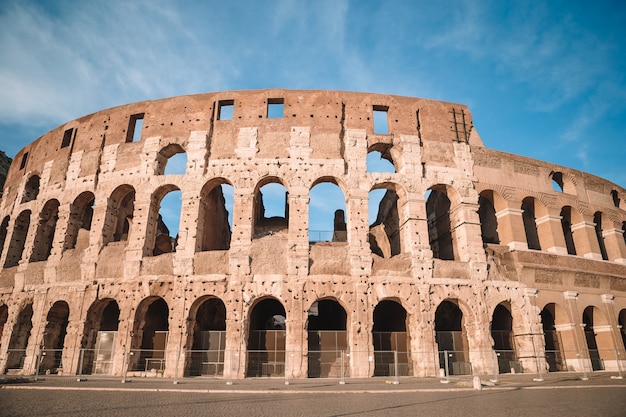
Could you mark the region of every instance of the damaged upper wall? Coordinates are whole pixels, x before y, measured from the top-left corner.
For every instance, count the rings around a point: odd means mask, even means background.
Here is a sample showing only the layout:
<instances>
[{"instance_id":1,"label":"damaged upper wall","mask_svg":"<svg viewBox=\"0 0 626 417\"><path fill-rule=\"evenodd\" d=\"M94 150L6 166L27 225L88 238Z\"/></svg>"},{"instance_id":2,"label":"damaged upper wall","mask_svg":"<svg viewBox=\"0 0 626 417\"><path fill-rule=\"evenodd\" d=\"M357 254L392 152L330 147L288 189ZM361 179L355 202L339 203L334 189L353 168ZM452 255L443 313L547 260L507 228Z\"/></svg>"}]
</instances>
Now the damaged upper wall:
<instances>
[{"instance_id":1,"label":"damaged upper wall","mask_svg":"<svg viewBox=\"0 0 626 417\"><path fill-rule=\"evenodd\" d=\"M151 137L159 137L166 142L170 140L185 147L192 131L206 132L208 159L236 158L237 138L242 128L253 128L256 136L255 156L259 158L288 158L292 126L310 128L311 159L346 159L343 140L346 129L363 129L370 138L369 146L379 141L392 145L400 135L420 136L425 159L444 166L454 166L453 142L468 142L475 145L483 145L473 130L471 114L465 105L399 96L333 91L294 91L279 89L253 91L236 91L184 96L130 104L100 111L69 122L50 131L17 153L6 182L12 185L5 193L10 202L15 199L18 191L16 186L26 174L40 176L48 186L63 187L70 170L77 179L98 175L103 158L108 153L115 152L116 170L122 170L141 165L142 144L133 142L132 132L137 122L141 123L140 143ZM386 115L386 126L374 126L374 110ZM270 107L277 107L281 114L268 114Z\"/></svg>"},{"instance_id":2,"label":"damaged upper wall","mask_svg":"<svg viewBox=\"0 0 626 417\"><path fill-rule=\"evenodd\" d=\"M507 200L518 202L528 196L532 196L540 199L548 207L560 207L565 201L584 212L592 213L598 210L608 211L615 210L626 210L626 189L609 181L591 174L555 164L517 155L494 150L479 146L472 146L472 152L474 163L474 171L477 181L476 186L479 193L484 190L493 190Z\"/></svg>"}]
</instances>

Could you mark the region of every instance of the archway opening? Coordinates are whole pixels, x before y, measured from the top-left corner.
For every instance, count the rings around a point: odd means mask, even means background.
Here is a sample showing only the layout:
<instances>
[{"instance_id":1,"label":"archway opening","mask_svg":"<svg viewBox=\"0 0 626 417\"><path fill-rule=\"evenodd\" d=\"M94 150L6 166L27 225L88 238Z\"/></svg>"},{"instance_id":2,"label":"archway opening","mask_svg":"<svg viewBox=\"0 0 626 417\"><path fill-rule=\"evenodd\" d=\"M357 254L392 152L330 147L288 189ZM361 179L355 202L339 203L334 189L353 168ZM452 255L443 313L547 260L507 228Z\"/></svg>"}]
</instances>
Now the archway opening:
<instances>
[{"instance_id":1,"label":"archway opening","mask_svg":"<svg viewBox=\"0 0 626 417\"><path fill-rule=\"evenodd\" d=\"M226 333L226 309L224 303L217 297L203 297L194 303L190 312L187 341L187 347L191 346L191 353L187 356L186 375L202 375L219 376L223 374Z\"/></svg>"},{"instance_id":2,"label":"archway opening","mask_svg":"<svg viewBox=\"0 0 626 417\"><path fill-rule=\"evenodd\" d=\"M106 299L98 300L93 303L88 310L82 342L83 352L83 361L82 374L111 374L113 371L113 363L115 351L115 343L117 336L119 321L120 310L116 301L107 297Z\"/></svg>"},{"instance_id":3,"label":"archway opening","mask_svg":"<svg viewBox=\"0 0 626 417\"><path fill-rule=\"evenodd\" d=\"M479 206L478 212L481 226L481 233L483 244L499 244L500 242L498 231L498 224L493 199L493 191L483 191L479 196L478 202Z\"/></svg>"},{"instance_id":4,"label":"archway opening","mask_svg":"<svg viewBox=\"0 0 626 417\"><path fill-rule=\"evenodd\" d=\"M89 233L91 226L93 215L93 209L95 202L94 194L90 192L83 192L76 198L70 208L69 222L65 238L64 250L74 249L77 246L82 249L89 245Z\"/></svg>"},{"instance_id":5,"label":"archway opening","mask_svg":"<svg viewBox=\"0 0 626 417\"><path fill-rule=\"evenodd\" d=\"M608 260L608 255L603 234L603 225L602 220L604 216L602 212L596 212L594 215L595 231L602 258L604 260Z\"/></svg>"},{"instance_id":6,"label":"archway opening","mask_svg":"<svg viewBox=\"0 0 626 417\"><path fill-rule=\"evenodd\" d=\"M157 160L156 175L177 175L186 173L187 163L187 155L184 149L179 144L170 144L162 149L157 156Z\"/></svg>"},{"instance_id":7,"label":"archway opening","mask_svg":"<svg viewBox=\"0 0 626 417\"><path fill-rule=\"evenodd\" d=\"M178 235L182 202L181 201L182 194L180 190L171 185L160 188L153 197L156 208L156 221L154 235L154 246L152 249L152 255L157 256L162 254L175 252L178 242Z\"/></svg>"},{"instance_id":8,"label":"archway opening","mask_svg":"<svg viewBox=\"0 0 626 417\"><path fill-rule=\"evenodd\" d=\"M272 376L283 376L285 371L286 325L286 313L284 307L277 299L267 298L258 302L253 308L250 314L250 322L248 340L248 356L246 377Z\"/></svg>"},{"instance_id":9,"label":"archway opening","mask_svg":"<svg viewBox=\"0 0 626 417\"><path fill-rule=\"evenodd\" d=\"M493 347L498 359L498 365L500 373L520 372L521 370L517 361L514 345L512 326L513 320L511 313L508 307L500 303L494 310L491 323L491 333L494 343Z\"/></svg>"},{"instance_id":10,"label":"archway opening","mask_svg":"<svg viewBox=\"0 0 626 417\"><path fill-rule=\"evenodd\" d=\"M9 343L7 356L6 369L22 369L24 365L24 360L26 356L26 350L33 326L32 321L33 309L32 304L27 304L20 312L13 329Z\"/></svg>"},{"instance_id":11,"label":"archway opening","mask_svg":"<svg viewBox=\"0 0 626 417\"><path fill-rule=\"evenodd\" d=\"M426 207L429 236L429 242L434 258L445 260L455 260L455 248L453 242L452 228L450 216L450 212L451 202L447 195L445 187L432 187L427 197Z\"/></svg>"},{"instance_id":12,"label":"archway opening","mask_svg":"<svg viewBox=\"0 0 626 417\"><path fill-rule=\"evenodd\" d=\"M313 303L308 312L307 330L308 334L308 378L325 377L339 377L346 374L347 362L345 355L349 351L346 327L347 315L344 309L335 299L322 299Z\"/></svg>"},{"instance_id":13,"label":"archway opening","mask_svg":"<svg viewBox=\"0 0 626 417\"><path fill-rule=\"evenodd\" d=\"M4 328L8 319L8 307L5 303L4 305L0 306L0 341L1 343L3 332L4 332ZM1 348L1 344L0 342L0 346Z\"/></svg>"},{"instance_id":14,"label":"archway opening","mask_svg":"<svg viewBox=\"0 0 626 417\"><path fill-rule=\"evenodd\" d=\"M567 370L567 365L566 365L562 350L562 344L559 333L556 329L556 323L555 319L556 313L555 309L556 307L554 303L549 303L541 311L541 316L545 345L545 355L549 368L549 372L563 371Z\"/></svg>"},{"instance_id":15,"label":"archway opening","mask_svg":"<svg viewBox=\"0 0 626 417\"><path fill-rule=\"evenodd\" d=\"M600 371L604 370L604 366L596 338L596 333L594 329L594 325L597 318L597 308L589 305L583 312L583 323L585 330L585 340L587 343L587 349L589 353L589 359L591 362L591 369L595 371Z\"/></svg>"},{"instance_id":16,"label":"archway opening","mask_svg":"<svg viewBox=\"0 0 626 417\"><path fill-rule=\"evenodd\" d=\"M370 228L368 237L372 253L384 258L390 258L401 253L402 249L400 227L401 221L399 217L398 204L398 195L394 189L390 186L383 186L383 188L377 188L369 192L368 208Z\"/></svg>"},{"instance_id":17,"label":"archway opening","mask_svg":"<svg viewBox=\"0 0 626 417\"><path fill-rule=\"evenodd\" d=\"M232 234L233 196L233 189L232 185L221 182L216 184L212 183L206 184L201 193L200 206L200 211L198 219L198 237L196 240L196 252L220 250L228 250L230 246Z\"/></svg>"},{"instance_id":18,"label":"archway opening","mask_svg":"<svg viewBox=\"0 0 626 417\"><path fill-rule=\"evenodd\" d=\"M562 208L560 215L561 217L561 223L564 237L568 254L572 255L576 255L576 251L574 241L572 230L572 207L566 206Z\"/></svg>"},{"instance_id":19,"label":"archway opening","mask_svg":"<svg viewBox=\"0 0 626 417\"><path fill-rule=\"evenodd\" d=\"M374 350L374 359L375 365L374 376L407 376L412 374L411 367L409 343L408 335L406 330L407 312L401 304L395 301L389 300L383 300L375 307L373 315L373 327L372 331Z\"/></svg>"},{"instance_id":20,"label":"archway opening","mask_svg":"<svg viewBox=\"0 0 626 417\"><path fill-rule=\"evenodd\" d=\"M50 309L46 318L47 322L45 328L43 336L43 353L46 355L41 359L39 371L44 372L57 373L59 369L63 369L62 358L63 348L69 320L69 305L64 301L56 301Z\"/></svg>"},{"instance_id":21,"label":"archway opening","mask_svg":"<svg viewBox=\"0 0 626 417\"><path fill-rule=\"evenodd\" d=\"M35 262L47 260L51 253L53 244L58 216L59 200L54 199L47 202L41 211L32 252L30 259L30 262Z\"/></svg>"},{"instance_id":22,"label":"archway opening","mask_svg":"<svg viewBox=\"0 0 626 417\"><path fill-rule=\"evenodd\" d=\"M392 147L391 145L379 144L379 146L372 147L366 158L366 172L370 173L377 172L382 172L395 173L396 171L395 165L390 151Z\"/></svg>"},{"instance_id":23,"label":"archway opening","mask_svg":"<svg viewBox=\"0 0 626 417\"><path fill-rule=\"evenodd\" d=\"M29 209L20 213L15 222L11 239L5 260L4 268L8 268L17 266L22 257L24 249L26 237L27 236L30 222L30 217L31 213Z\"/></svg>"},{"instance_id":24,"label":"archway opening","mask_svg":"<svg viewBox=\"0 0 626 417\"><path fill-rule=\"evenodd\" d=\"M264 181L255 194L254 203L254 238L259 238L281 232L288 229L289 217L288 192L286 188L280 182L278 178L271 178Z\"/></svg>"},{"instance_id":25,"label":"archway opening","mask_svg":"<svg viewBox=\"0 0 626 417\"><path fill-rule=\"evenodd\" d=\"M108 202L107 211L102 236L104 245L113 242L120 242L127 241L130 230L134 212L135 192L134 188L129 185L122 185L114 190Z\"/></svg>"},{"instance_id":26,"label":"archway opening","mask_svg":"<svg viewBox=\"0 0 626 417\"><path fill-rule=\"evenodd\" d=\"M534 250L541 250L535 215L535 199L531 197L526 197L522 202L521 208L522 212L522 216L524 227L528 248Z\"/></svg>"},{"instance_id":27,"label":"archway opening","mask_svg":"<svg viewBox=\"0 0 626 417\"><path fill-rule=\"evenodd\" d=\"M309 213L309 242L347 242L347 231L346 206L344 193L333 178L321 180L311 188L310 192Z\"/></svg>"},{"instance_id":28,"label":"archway opening","mask_svg":"<svg viewBox=\"0 0 626 417\"><path fill-rule=\"evenodd\" d=\"M133 356L134 363L132 368L136 370L163 372L165 368L166 349L169 331L169 311L168 306L164 299L159 297L149 297L141 302L136 313L134 329L134 335L132 344L134 349L139 349Z\"/></svg>"},{"instance_id":29,"label":"archway opening","mask_svg":"<svg viewBox=\"0 0 626 417\"><path fill-rule=\"evenodd\" d=\"M462 311L458 306L456 300L444 300L437 308L435 314L435 333L439 356L439 362L440 368L446 370L448 375L471 374L471 364L469 358L469 351L467 337L464 326L464 320Z\"/></svg>"},{"instance_id":30,"label":"archway opening","mask_svg":"<svg viewBox=\"0 0 626 417\"><path fill-rule=\"evenodd\" d=\"M8 229L9 220L10 220L9 216L6 216L0 225L0 259L1 257L3 252L4 246L6 240Z\"/></svg>"},{"instance_id":31,"label":"archway opening","mask_svg":"<svg viewBox=\"0 0 626 417\"><path fill-rule=\"evenodd\" d=\"M39 193L40 189L40 177L36 175L32 175L29 179L26 184L22 196L21 203L25 203L36 199Z\"/></svg>"}]
</instances>

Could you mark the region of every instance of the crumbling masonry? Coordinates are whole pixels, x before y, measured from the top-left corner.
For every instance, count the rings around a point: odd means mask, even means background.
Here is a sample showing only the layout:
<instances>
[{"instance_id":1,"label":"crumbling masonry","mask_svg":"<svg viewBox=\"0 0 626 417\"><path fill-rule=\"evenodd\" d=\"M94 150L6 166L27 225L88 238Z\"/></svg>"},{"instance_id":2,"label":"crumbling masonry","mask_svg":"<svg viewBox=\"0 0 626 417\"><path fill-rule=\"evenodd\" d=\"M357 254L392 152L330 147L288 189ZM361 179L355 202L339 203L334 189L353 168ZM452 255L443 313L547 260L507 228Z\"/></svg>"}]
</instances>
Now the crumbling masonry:
<instances>
[{"instance_id":1,"label":"crumbling masonry","mask_svg":"<svg viewBox=\"0 0 626 417\"><path fill-rule=\"evenodd\" d=\"M464 105L408 97L329 91L294 91L272 89L203 94L136 103L97 112L57 127L18 152L9 170L0 205L0 372L168 376L207 375L237 378L265 376L298 377L359 377L399 375L486 374L509 372L620 370L626 365L622 327L626 321L626 191L618 185L583 172L485 148ZM325 185L343 195L326 231L310 230L315 187ZM177 234L166 226L163 199L177 190L181 195ZM283 211L269 215L270 184L284 191ZM180 156L187 158L181 173L169 173L169 162ZM385 194L376 208L367 207L376 189ZM389 170L369 162L368 155L388 164ZM374 222L367 220L370 210L378 210Z\"/></svg>"}]
</instances>

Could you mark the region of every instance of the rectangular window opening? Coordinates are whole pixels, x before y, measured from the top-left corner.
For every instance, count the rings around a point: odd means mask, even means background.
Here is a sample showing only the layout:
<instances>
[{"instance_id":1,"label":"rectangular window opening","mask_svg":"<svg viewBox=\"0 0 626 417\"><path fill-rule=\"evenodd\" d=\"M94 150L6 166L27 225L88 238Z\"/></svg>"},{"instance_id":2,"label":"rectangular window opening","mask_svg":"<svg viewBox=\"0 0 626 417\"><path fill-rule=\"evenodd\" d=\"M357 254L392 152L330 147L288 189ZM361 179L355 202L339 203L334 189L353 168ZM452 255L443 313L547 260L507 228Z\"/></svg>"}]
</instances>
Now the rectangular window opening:
<instances>
[{"instance_id":1,"label":"rectangular window opening","mask_svg":"<svg viewBox=\"0 0 626 417\"><path fill-rule=\"evenodd\" d=\"M284 118L284 98L272 98L268 99L267 112L267 118Z\"/></svg>"},{"instance_id":2,"label":"rectangular window opening","mask_svg":"<svg viewBox=\"0 0 626 417\"><path fill-rule=\"evenodd\" d=\"M389 134L388 123L388 106L373 105L374 132L376 134Z\"/></svg>"},{"instance_id":3,"label":"rectangular window opening","mask_svg":"<svg viewBox=\"0 0 626 417\"><path fill-rule=\"evenodd\" d=\"M24 169L26 165L28 157L28 152L25 152L23 155L20 166L20 170Z\"/></svg>"},{"instance_id":4,"label":"rectangular window opening","mask_svg":"<svg viewBox=\"0 0 626 417\"><path fill-rule=\"evenodd\" d=\"M128 128L126 142L139 142L141 138L142 130L143 125L144 113L136 114L130 116L129 126Z\"/></svg>"},{"instance_id":5,"label":"rectangular window opening","mask_svg":"<svg viewBox=\"0 0 626 417\"><path fill-rule=\"evenodd\" d=\"M63 148L67 147L71 144L73 132L75 130L72 128L65 130L62 141L61 148Z\"/></svg>"},{"instance_id":6,"label":"rectangular window opening","mask_svg":"<svg viewBox=\"0 0 626 417\"><path fill-rule=\"evenodd\" d=\"M222 100L218 102L218 111L217 120L232 120L234 111L234 100Z\"/></svg>"}]
</instances>

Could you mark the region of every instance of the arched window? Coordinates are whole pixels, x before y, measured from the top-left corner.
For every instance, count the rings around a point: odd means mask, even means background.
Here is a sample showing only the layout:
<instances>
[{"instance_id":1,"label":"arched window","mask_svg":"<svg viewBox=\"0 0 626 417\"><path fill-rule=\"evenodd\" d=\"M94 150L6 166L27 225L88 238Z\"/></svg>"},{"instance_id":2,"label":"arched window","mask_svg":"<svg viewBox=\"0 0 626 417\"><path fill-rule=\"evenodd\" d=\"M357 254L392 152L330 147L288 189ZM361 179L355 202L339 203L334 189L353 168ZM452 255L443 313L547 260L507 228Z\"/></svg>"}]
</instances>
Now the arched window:
<instances>
[{"instance_id":1,"label":"arched window","mask_svg":"<svg viewBox=\"0 0 626 417\"><path fill-rule=\"evenodd\" d=\"M173 185L166 185L158 189L153 195L153 211L156 212L156 218L154 234L154 246L151 253L155 256L165 253L175 252L178 241L178 231L180 222L181 202L181 191ZM155 214L151 212L151 217Z\"/></svg>"},{"instance_id":2,"label":"arched window","mask_svg":"<svg viewBox=\"0 0 626 417\"><path fill-rule=\"evenodd\" d=\"M498 244L500 243L498 232L498 222L496 216L496 212L493 199L493 191L487 190L480 193L478 202L479 206L478 212L481 225L481 234L484 245L489 243Z\"/></svg>"},{"instance_id":3,"label":"arched window","mask_svg":"<svg viewBox=\"0 0 626 417\"><path fill-rule=\"evenodd\" d=\"M539 240L535 215L535 199L531 197L527 197L522 201L521 210L523 211L522 216L525 231L528 247L530 249L537 250L541 250L541 246Z\"/></svg>"},{"instance_id":4,"label":"arched window","mask_svg":"<svg viewBox=\"0 0 626 417\"><path fill-rule=\"evenodd\" d=\"M132 348L140 351L133 355L133 362L129 367L133 370L145 370L146 366L149 370L165 371L165 351L167 344L169 329L169 309L167 304L164 299L160 297L152 296L143 300L138 307L135 316L135 324L133 330Z\"/></svg>"},{"instance_id":5,"label":"arched window","mask_svg":"<svg viewBox=\"0 0 626 417\"><path fill-rule=\"evenodd\" d=\"M398 195L393 184L383 185L378 186L369 193L368 207L370 228L369 235L370 248L373 253L384 258L390 258L402 252L402 246L400 226L401 222L398 209Z\"/></svg>"},{"instance_id":6,"label":"arched window","mask_svg":"<svg viewBox=\"0 0 626 417\"><path fill-rule=\"evenodd\" d=\"M16 220L11 237L10 243L5 261L4 267L7 268L17 266L22 257L25 244L26 236L27 236L30 222L30 217L31 213L29 209L21 213Z\"/></svg>"},{"instance_id":7,"label":"arched window","mask_svg":"<svg viewBox=\"0 0 626 417\"><path fill-rule=\"evenodd\" d=\"M452 229L450 215L450 210L451 202L447 195L445 186L436 186L431 188L427 198L426 204L430 245L434 258L445 260L455 260L455 249L453 241Z\"/></svg>"},{"instance_id":8,"label":"arched window","mask_svg":"<svg viewBox=\"0 0 626 417\"><path fill-rule=\"evenodd\" d=\"M102 236L104 245L110 242L126 241L129 234L134 212L135 191L133 187L129 185L123 185L116 188L111 195L108 201L107 211Z\"/></svg>"},{"instance_id":9,"label":"arched window","mask_svg":"<svg viewBox=\"0 0 626 417\"><path fill-rule=\"evenodd\" d=\"M254 238L260 238L270 234L278 233L288 229L289 212L288 199L288 191L278 178L267 178L258 184L254 200Z\"/></svg>"},{"instance_id":10,"label":"arched window","mask_svg":"<svg viewBox=\"0 0 626 417\"><path fill-rule=\"evenodd\" d=\"M396 173L396 168L391 153L391 145L379 143L371 147L366 158L366 172L370 173L377 172L383 172Z\"/></svg>"},{"instance_id":11,"label":"arched window","mask_svg":"<svg viewBox=\"0 0 626 417\"><path fill-rule=\"evenodd\" d=\"M335 367L341 361L342 352L348 350L348 343L346 327L347 317L345 310L335 299L322 299L313 303L308 312L307 330L308 334L308 378L323 377L339 377L341 370Z\"/></svg>"},{"instance_id":12,"label":"arched window","mask_svg":"<svg viewBox=\"0 0 626 417\"><path fill-rule=\"evenodd\" d=\"M39 193L40 187L40 176L34 175L30 177L25 185L24 191L22 197L21 203L25 203L36 199Z\"/></svg>"},{"instance_id":13,"label":"arched window","mask_svg":"<svg viewBox=\"0 0 626 417\"><path fill-rule=\"evenodd\" d=\"M70 208L69 222L65 238L64 250L75 248L78 240L82 241L80 247L84 247L89 244L88 235L91 228L91 224L93 216L93 210L95 198L92 192L83 192L77 197L71 205Z\"/></svg>"},{"instance_id":14,"label":"arched window","mask_svg":"<svg viewBox=\"0 0 626 417\"><path fill-rule=\"evenodd\" d=\"M177 144L170 144L162 149L157 156L157 160L156 175L172 175L185 174L187 167L187 155L182 147Z\"/></svg>"},{"instance_id":15,"label":"arched window","mask_svg":"<svg viewBox=\"0 0 626 417\"><path fill-rule=\"evenodd\" d=\"M115 343L119 322L120 309L116 301L109 298L104 298L96 301L91 305L87 313L81 347L84 351L82 374L111 374L113 371L113 362L115 350Z\"/></svg>"},{"instance_id":16,"label":"arched window","mask_svg":"<svg viewBox=\"0 0 626 417\"><path fill-rule=\"evenodd\" d=\"M7 359L5 369L22 369L24 364L24 360L26 356L26 350L33 326L32 321L33 309L32 304L27 304L20 312L12 331L9 343Z\"/></svg>"},{"instance_id":17,"label":"arched window","mask_svg":"<svg viewBox=\"0 0 626 417\"><path fill-rule=\"evenodd\" d=\"M43 336L43 346L46 354L40 362L40 372L46 372L57 373L59 368L62 368L62 353L69 320L69 305L64 301L58 301L53 304L48 313L46 321L46 325Z\"/></svg>"},{"instance_id":18,"label":"arched window","mask_svg":"<svg viewBox=\"0 0 626 417\"><path fill-rule=\"evenodd\" d=\"M407 376L411 374L410 345L406 327L407 317L407 313L400 303L390 300L383 300L374 308L372 333L374 349L374 359L375 365L374 376L393 376L395 371L396 365L395 359L397 359L398 376Z\"/></svg>"},{"instance_id":19,"label":"arched window","mask_svg":"<svg viewBox=\"0 0 626 417\"><path fill-rule=\"evenodd\" d=\"M187 346L192 346L186 367L186 375L202 375L219 376L223 374L226 333L226 307L220 298L204 296L195 301L191 308L188 322L189 324L187 339Z\"/></svg>"},{"instance_id":20,"label":"arched window","mask_svg":"<svg viewBox=\"0 0 626 417\"><path fill-rule=\"evenodd\" d=\"M30 259L31 262L35 262L47 260L51 252L55 234L56 226L58 218L59 201L54 199L47 202L41 212L37 229L33 250Z\"/></svg>"},{"instance_id":21,"label":"arched window","mask_svg":"<svg viewBox=\"0 0 626 417\"><path fill-rule=\"evenodd\" d=\"M223 179L218 179L208 182L201 191L200 206L198 220L198 231L196 241L196 252L210 251L215 250L228 250L230 247L232 232L233 198L233 187Z\"/></svg>"},{"instance_id":22,"label":"arched window","mask_svg":"<svg viewBox=\"0 0 626 417\"><path fill-rule=\"evenodd\" d=\"M345 197L343 192L334 178L323 178L316 182L310 191L309 214L309 242L329 241L336 242L347 242L347 226Z\"/></svg>"},{"instance_id":23,"label":"arched window","mask_svg":"<svg viewBox=\"0 0 626 417\"><path fill-rule=\"evenodd\" d=\"M512 369L515 369L516 360L515 349L513 338L513 320L508 303L504 304L500 303L494 310L491 323L491 335L494 341L493 348L498 358L499 373L510 373Z\"/></svg>"},{"instance_id":24,"label":"arched window","mask_svg":"<svg viewBox=\"0 0 626 417\"><path fill-rule=\"evenodd\" d=\"M435 314L435 336L439 354L439 363L441 369L445 369L445 364L448 363L447 375L466 374L471 374L471 365L469 359L469 351L466 333L464 323L464 316L456 300L443 300L437 308Z\"/></svg>"},{"instance_id":25,"label":"arched window","mask_svg":"<svg viewBox=\"0 0 626 417\"><path fill-rule=\"evenodd\" d=\"M1 257L3 252L4 246L6 240L8 229L9 220L10 220L9 216L6 216L0 224L0 259Z\"/></svg>"}]
</instances>

